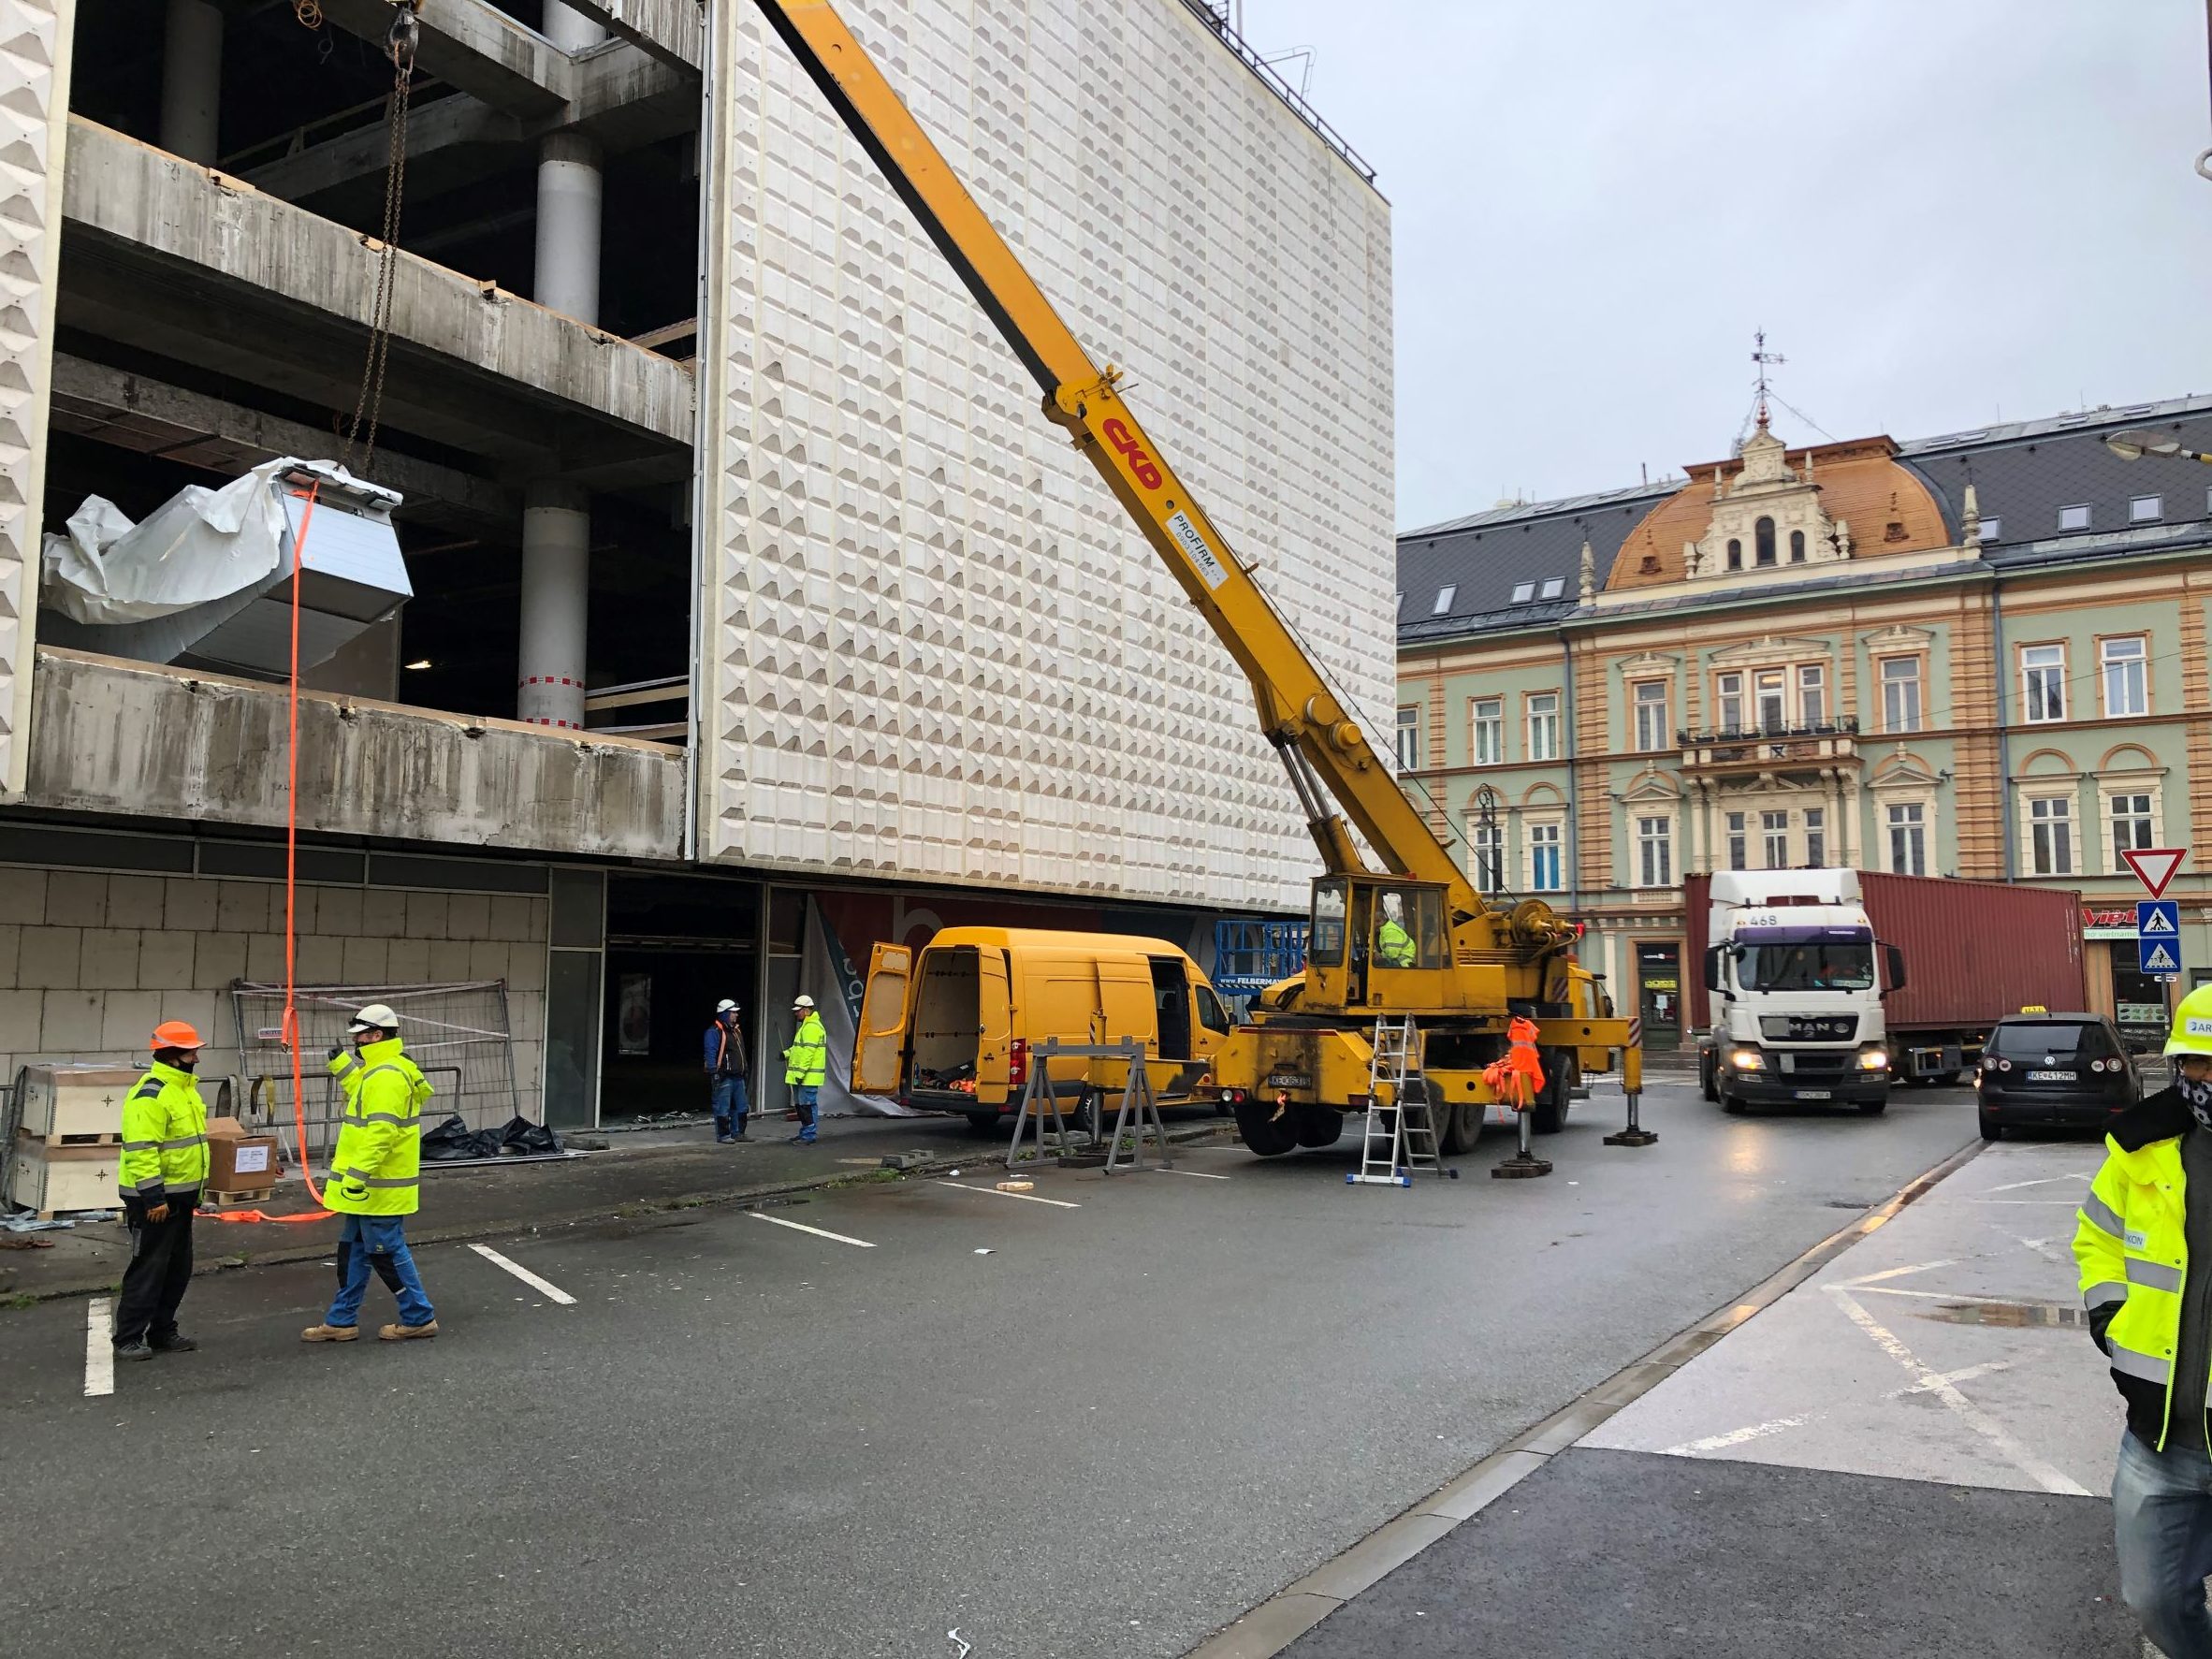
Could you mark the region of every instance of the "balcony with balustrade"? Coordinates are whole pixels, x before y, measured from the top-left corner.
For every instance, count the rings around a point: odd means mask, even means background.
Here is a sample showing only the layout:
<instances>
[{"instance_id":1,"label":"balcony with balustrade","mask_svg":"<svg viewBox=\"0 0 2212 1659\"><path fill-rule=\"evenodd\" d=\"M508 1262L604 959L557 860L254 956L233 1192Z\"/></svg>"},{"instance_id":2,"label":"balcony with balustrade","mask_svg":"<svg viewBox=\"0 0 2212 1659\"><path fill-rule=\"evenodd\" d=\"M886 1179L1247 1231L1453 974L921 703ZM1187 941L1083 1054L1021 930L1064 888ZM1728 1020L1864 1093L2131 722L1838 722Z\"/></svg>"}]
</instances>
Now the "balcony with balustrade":
<instances>
[{"instance_id":1,"label":"balcony with balustrade","mask_svg":"<svg viewBox=\"0 0 2212 1659\"><path fill-rule=\"evenodd\" d=\"M1754 729L1730 727L1702 732L1677 731L1684 775L1714 779L1790 774L1829 775L1859 769L1858 721L1852 716L1809 724L1768 723Z\"/></svg>"}]
</instances>

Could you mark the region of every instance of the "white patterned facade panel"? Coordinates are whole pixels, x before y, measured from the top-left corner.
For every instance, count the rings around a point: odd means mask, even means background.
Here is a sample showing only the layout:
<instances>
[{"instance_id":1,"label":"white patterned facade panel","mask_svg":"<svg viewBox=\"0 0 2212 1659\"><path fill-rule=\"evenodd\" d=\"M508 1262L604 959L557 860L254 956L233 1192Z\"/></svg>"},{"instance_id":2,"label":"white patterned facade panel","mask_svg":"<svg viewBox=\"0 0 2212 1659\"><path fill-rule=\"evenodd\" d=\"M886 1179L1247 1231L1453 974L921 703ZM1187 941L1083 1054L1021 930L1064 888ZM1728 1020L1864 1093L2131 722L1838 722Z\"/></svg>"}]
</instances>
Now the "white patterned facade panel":
<instances>
[{"instance_id":1,"label":"white patterned facade panel","mask_svg":"<svg viewBox=\"0 0 2212 1659\"><path fill-rule=\"evenodd\" d=\"M28 730L52 352L69 59L75 0L0 0L0 800L22 792L28 762Z\"/></svg>"},{"instance_id":2,"label":"white patterned facade panel","mask_svg":"<svg viewBox=\"0 0 2212 1659\"><path fill-rule=\"evenodd\" d=\"M1241 675L1092 471L1038 412L1039 391L867 160L749 7L719 7L716 323L702 367L707 410L700 849L730 862L1243 909L1302 907L1315 855ZM846 17L1096 357L1125 368L1129 398L1187 482L1370 720L1390 719L1394 625L1389 207L1176 0L865 0Z\"/></svg>"}]
</instances>

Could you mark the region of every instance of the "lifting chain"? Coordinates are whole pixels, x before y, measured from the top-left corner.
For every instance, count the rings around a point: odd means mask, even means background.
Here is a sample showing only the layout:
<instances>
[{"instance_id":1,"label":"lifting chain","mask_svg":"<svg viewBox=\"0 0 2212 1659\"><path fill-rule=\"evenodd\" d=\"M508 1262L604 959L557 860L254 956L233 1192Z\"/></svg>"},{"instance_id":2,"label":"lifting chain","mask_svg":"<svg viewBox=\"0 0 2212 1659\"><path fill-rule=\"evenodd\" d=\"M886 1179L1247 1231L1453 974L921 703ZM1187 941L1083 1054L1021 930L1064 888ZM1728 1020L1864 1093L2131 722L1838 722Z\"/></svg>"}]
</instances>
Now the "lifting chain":
<instances>
[{"instance_id":1,"label":"lifting chain","mask_svg":"<svg viewBox=\"0 0 2212 1659\"><path fill-rule=\"evenodd\" d=\"M385 45L394 67L394 86L387 104L387 171L368 345L357 404L346 432L340 464L352 471L357 444L360 445L360 472L365 475L374 458L389 351L391 314L396 286L399 232L404 192L408 116L419 29L418 0L393 0L394 14Z\"/></svg>"}]
</instances>

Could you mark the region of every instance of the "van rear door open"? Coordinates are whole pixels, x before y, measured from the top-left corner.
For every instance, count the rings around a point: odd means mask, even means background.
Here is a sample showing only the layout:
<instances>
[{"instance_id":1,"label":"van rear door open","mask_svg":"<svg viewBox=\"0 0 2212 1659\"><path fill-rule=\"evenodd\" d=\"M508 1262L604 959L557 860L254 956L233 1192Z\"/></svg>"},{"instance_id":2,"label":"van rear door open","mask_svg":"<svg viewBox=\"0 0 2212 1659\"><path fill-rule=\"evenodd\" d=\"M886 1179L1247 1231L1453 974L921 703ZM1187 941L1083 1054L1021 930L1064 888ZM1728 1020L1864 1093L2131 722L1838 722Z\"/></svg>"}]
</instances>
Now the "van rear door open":
<instances>
[{"instance_id":1,"label":"van rear door open","mask_svg":"<svg viewBox=\"0 0 2212 1659\"><path fill-rule=\"evenodd\" d=\"M912 968L912 953L903 946L877 943L873 948L856 1036L851 1083L855 1093L897 1096L902 1090L908 1027L909 991Z\"/></svg>"},{"instance_id":2,"label":"van rear door open","mask_svg":"<svg viewBox=\"0 0 2212 1659\"><path fill-rule=\"evenodd\" d=\"M980 949L975 951L977 961L977 1009L978 1020L976 1067L977 1093L981 1102L995 1104L1006 1101L1010 1092L1011 1020L1007 956L1002 950Z\"/></svg>"}]
</instances>

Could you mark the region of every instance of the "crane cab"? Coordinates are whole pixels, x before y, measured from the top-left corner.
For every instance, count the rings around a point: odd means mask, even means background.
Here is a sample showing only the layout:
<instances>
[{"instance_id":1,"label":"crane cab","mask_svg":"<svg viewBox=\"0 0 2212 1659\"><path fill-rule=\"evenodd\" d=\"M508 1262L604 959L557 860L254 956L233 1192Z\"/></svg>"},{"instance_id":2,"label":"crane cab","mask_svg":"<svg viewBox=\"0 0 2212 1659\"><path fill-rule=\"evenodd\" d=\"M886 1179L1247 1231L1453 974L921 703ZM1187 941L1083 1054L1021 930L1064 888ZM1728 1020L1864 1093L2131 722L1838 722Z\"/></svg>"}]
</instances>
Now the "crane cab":
<instances>
[{"instance_id":1,"label":"crane cab","mask_svg":"<svg viewBox=\"0 0 2212 1659\"><path fill-rule=\"evenodd\" d=\"M1376 1010L1447 1007L1453 947L1448 922L1448 891L1444 885L1394 878L1329 877L1315 881L1307 949L1308 1000L1327 1007Z\"/></svg>"}]
</instances>

